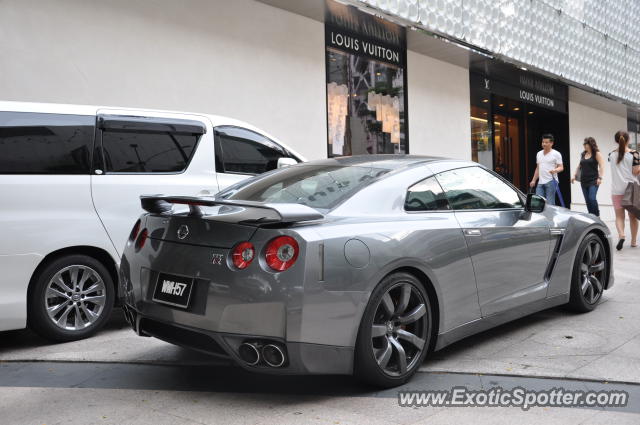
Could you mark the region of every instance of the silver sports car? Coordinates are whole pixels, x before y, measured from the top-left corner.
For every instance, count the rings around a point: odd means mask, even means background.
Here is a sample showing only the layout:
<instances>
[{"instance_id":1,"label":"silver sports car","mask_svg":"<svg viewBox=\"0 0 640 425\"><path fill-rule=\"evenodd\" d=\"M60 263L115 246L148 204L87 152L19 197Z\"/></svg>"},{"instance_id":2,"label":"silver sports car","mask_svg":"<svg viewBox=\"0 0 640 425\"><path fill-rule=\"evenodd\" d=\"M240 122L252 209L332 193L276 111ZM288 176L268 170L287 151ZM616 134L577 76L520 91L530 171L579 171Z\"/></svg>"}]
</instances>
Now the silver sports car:
<instances>
[{"instance_id":1,"label":"silver sports car","mask_svg":"<svg viewBox=\"0 0 640 425\"><path fill-rule=\"evenodd\" d=\"M146 212L134 225L121 264L120 289L127 318L138 335L152 336L172 343L232 359L245 368L261 372L319 374L352 374L379 387L403 384L416 372L428 353L473 334L543 309L565 304L582 313L593 309L613 282L610 231L597 217L545 204L545 198L522 193L493 172L473 162L414 156L383 155L330 159L301 164L263 174L231 187L212 198L150 196L140 199Z\"/></svg>"}]
</instances>

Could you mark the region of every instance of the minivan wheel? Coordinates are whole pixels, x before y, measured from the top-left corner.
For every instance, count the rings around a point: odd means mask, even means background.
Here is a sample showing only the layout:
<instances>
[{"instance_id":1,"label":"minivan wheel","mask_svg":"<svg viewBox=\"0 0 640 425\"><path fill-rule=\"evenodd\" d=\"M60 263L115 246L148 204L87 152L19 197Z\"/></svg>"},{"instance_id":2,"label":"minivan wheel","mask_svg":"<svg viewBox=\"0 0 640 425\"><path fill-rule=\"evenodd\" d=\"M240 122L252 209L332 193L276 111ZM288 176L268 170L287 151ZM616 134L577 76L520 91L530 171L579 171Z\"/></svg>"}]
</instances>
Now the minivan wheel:
<instances>
[{"instance_id":1,"label":"minivan wheel","mask_svg":"<svg viewBox=\"0 0 640 425\"><path fill-rule=\"evenodd\" d=\"M362 319L356 344L354 370L357 377L368 384L386 388L405 384L418 369L426 356L429 347L432 325L432 312L427 294L421 282L414 276L408 273L398 272L386 276L372 293Z\"/></svg>"},{"instance_id":2,"label":"minivan wheel","mask_svg":"<svg viewBox=\"0 0 640 425\"><path fill-rule=\"evenodd\" d=\"M608 260L603 242L598 235L591 233L586 236L581 242L577 252L572 275L570 298L569 307L573 310L579 312L588 312L593 310L597 305L601 299L605 287L608 282Z\"/></svg>"},{"instance_id":3,"label":"minivan wheel","mask_svg":"<svg viewBox=\"0 0 640 425\"><path fill-rule=\"evenodd\" d=\"M28 315L29 326L40 335L48 339L61 342L81 339L91 336L103 326L108 319L114 305L115 289L111 276L103 264L91 257L83 255L71 255L54 260L49 264L35 277L34 286L29 294Z\"/></svg>"}]
</instances>

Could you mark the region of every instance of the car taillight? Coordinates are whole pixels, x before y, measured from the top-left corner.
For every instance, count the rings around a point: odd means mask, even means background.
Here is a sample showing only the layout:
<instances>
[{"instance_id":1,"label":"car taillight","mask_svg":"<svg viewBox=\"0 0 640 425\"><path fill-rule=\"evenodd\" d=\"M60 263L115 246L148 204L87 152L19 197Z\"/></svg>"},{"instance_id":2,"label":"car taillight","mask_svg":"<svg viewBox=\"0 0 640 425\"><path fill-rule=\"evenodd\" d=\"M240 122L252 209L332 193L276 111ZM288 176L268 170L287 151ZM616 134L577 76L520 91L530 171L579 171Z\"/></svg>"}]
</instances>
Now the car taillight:
<instances>
[{"instance_id":1,"label":"car taillight","mask_svg":"<svg viewBox=\"0 0 640 425\"><path fill-rule=\"evenodd\" d=\"M249 266L253 259L255 255L255 250L253 244L249 242L243 242L235 246L232 252L232 261L235 267L239 269L244 269Z\"/></svg>"},{"instance_id":2,"label":"car taillight","mask_svg":"<svg viewBox=\"0 0 640 425\"><path fill-rule=\"evenodd\" d=\"M136 250L138 250L142 249L148 237L148 232L146 228L142 230L136 241L135 246Z\"/></svg>"},{"instance_id":3,"label":"car taillight","mask_svg":"<svg viewBox=\"0 0 640 425\"><path fill-rule=\"evenodd\" d=\"M291 267L295 262L298 256L299 250L299 246L295 239L289 236L280 236L267 243L265 258L269 267L276 271L284 271Z\"/></svg>"},{"instance_id":4,"label":"car taillight","mask_svg":"<svg viewBox=\"0 0 640 425\"><path fill-rule=\"evenodd\" d=\"M134 225L134 226L130 234L129 239L130 241L134 241L136 238L140 229L141 224L141 220L139 218Z\"/></svg>"}]
</instances>

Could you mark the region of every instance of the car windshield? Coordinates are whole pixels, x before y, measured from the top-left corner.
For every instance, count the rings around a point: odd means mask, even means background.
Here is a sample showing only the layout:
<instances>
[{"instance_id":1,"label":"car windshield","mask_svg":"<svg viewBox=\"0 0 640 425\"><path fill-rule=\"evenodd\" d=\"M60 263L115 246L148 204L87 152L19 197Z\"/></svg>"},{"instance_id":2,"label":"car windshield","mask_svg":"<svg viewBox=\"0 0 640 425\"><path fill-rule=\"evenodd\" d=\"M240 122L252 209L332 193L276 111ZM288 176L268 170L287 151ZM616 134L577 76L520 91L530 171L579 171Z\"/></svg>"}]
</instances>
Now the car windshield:
<instances>
[{"instance_id":1,"label":"car windshield","mask_svg":"<svg viewBox=\"0 0 640 425\"><path fill-rule=\"evenodd\" d=\"M299 165L282 169L257 177L246 183L233 186L219 193L216 198L221 199L255 201L270 203L297 203L320 209L331 209L389 171L389 169L381 168L335 165Z\"/></svg>"}]
</instances>

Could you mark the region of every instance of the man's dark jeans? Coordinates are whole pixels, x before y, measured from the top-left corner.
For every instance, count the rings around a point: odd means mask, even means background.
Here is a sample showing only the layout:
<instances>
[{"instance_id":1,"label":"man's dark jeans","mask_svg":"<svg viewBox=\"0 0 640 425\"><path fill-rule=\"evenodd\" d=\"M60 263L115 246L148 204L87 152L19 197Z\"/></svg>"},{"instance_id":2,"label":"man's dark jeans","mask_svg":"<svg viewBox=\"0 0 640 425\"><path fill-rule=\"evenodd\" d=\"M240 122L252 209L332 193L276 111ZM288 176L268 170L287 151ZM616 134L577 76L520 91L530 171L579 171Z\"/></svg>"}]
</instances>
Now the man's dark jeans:
<instances>
[{"instance_id":1,"label":"man's dark jeans","mask_svg":"<svg viewBox=\"0 0 640 425\"><path fill-rule=\"evenodd\" d=\"M551 205L555 205L555 186L553 181L543 184L538 184L536 187L536 195L541 196L546 198L547 204Z\"/></svg>"}]
</instances>

